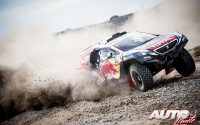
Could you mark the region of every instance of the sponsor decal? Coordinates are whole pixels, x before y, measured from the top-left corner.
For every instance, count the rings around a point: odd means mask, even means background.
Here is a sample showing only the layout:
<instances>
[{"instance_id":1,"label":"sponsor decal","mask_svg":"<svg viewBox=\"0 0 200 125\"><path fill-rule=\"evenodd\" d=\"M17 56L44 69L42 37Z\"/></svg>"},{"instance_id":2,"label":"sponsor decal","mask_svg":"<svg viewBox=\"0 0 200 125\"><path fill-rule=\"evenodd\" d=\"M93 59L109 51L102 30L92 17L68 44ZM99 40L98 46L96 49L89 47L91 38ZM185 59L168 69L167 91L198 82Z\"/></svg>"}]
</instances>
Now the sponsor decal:
<instances>
[{"instance_id":1,"label":"sponsor decal","mask_svg":"<svg viewBox=\"0 0 200 125\"><path fill-rule=\"evenodd\" d=\"M171 36L163 41L160 42L154 45L149 47L148 49L150 50L154 50L159 47L165 44L170 42L171 41L177 37L174 35Z\"/></svg>"},{"instance_id":2,"label":"sponsor decal","mask_svg":"<svg viewBox=\"0 0 200 125\"><path fill-rule=\"evenodd\" d=\"M192 115L188 110L154 110L147 119L150 120L156 119L159 120L164 120L169 119L174 120L175 118L175 121L173 125L181 125L192 124L196 119L196 115Z\"/></svg>"}]
</instances>

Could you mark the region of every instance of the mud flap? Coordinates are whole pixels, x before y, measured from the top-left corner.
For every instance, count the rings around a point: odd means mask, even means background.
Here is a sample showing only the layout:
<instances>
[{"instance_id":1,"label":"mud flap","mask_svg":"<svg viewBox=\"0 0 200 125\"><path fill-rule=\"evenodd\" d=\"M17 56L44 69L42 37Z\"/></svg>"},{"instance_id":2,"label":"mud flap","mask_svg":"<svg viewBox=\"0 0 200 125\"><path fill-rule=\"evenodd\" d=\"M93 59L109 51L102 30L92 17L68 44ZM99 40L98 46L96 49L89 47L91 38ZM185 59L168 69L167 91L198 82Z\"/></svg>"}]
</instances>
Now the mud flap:
<instances>
[{"instance_id":1,"label":"mud flap","mask_svg":"<svg viewBox=\"0 0 200 125\"><path fill-rule=\"evenodd\" d=\"M136 89L135 85L132 80L130 75L126 75L126 78L128 82L130 89L131 93L132 92Z\"/></svg>"},{"instance_id":2,"label":"mud flap","mask_svg":"<svg viewBox=\"0 0 200 125\"><path fill-rule=\"evenodd\" d=\"M173 67L168 67L170 68L166 68L165 71L166 75L167 75L176 69Z\"/></svg>"}]
</instances>

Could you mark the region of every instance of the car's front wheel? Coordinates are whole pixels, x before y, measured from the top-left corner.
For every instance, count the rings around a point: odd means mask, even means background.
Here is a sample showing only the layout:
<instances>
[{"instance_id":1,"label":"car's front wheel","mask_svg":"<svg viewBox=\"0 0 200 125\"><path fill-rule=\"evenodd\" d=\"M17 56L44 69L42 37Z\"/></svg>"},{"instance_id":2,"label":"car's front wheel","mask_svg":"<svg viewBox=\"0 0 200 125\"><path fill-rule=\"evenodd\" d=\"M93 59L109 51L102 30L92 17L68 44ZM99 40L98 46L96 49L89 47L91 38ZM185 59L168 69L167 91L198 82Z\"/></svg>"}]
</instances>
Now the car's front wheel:
<instances>
[{"instance_id":1,"label":"car's front wheel","mask_svg":"<svg viewBox=\"0 0 200 125\"><path fill-rule=\"evenodd\" d=\"M183 76L185 76L185 77L190 75L195 71L196 67L193 59L189 52L185 49L182 49L182 50L177 58L175 59L174 64L177 71Z\"/></svg>"},{"instance_id":2,"label":"car's front wheel","mask_svg":"<svg viewBox=\"0 0 200 125\"><path fill-rule=\"evenodd\" d=\"M136 64L132 64L129 68L129 71L131 78L137 89L144 92L152 89L153 87L153 77L150 71L147 66L143 65L139 63L134 63Z\"/></svg>"}]
</instances>

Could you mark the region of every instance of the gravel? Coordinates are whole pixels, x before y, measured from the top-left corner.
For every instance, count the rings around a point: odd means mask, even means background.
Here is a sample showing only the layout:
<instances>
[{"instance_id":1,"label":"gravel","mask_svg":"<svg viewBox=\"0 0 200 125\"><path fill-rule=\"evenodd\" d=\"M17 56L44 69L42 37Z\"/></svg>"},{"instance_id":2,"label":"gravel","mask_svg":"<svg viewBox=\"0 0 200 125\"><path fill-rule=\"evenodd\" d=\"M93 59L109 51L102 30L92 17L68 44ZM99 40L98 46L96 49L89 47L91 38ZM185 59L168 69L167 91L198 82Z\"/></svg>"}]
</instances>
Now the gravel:
<instances>
[{"instance_id":1,"label":"gravel","mask_svg":"<svg viewBox=\"0 0 200 125\"><path fill-rule=\"evenodd\" d=\"M181 77L179 76L175 78L163 81L157 82L153 90L148 91L144 92L135 91L129 95L121 95L108 97L101 100L97 102L90 101L86 101L72 102L60 107L55 107L47 109L36 111L28 111L17 115L7 120L0 123L1 125L22 124L45 124L52 125L59 124L82 125L115 125L120 124L124 125L153 124L173 124L176 120L168 120L164 121L160 120L147 120L147 117L155 110L164 109L189 110L193 115L197 111L197 121L193 124L200 124L200 116L199 118L200 110L200 68L200 63L196 61L197 71L189 77Z\"/></svg>"}]
</instances>

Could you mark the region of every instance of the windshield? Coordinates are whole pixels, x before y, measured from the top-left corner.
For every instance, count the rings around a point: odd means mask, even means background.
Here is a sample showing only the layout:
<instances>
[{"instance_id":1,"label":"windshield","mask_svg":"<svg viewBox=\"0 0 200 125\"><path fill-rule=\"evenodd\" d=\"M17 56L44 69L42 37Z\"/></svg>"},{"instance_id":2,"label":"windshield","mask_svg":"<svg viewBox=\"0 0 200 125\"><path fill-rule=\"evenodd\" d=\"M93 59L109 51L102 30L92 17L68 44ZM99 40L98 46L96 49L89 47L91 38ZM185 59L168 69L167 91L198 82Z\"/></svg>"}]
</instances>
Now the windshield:
<instances>
[{"instance_id":1,"label":"windshield","mask_svg":"<svg viewBox=\"0 0 200 125\"><path fill-rule=\"evenodd\" d=\"M132 35L121 40L113 42L112 45L119 49L123 51L127 51L132 49L149 41L156 37L156 36L152 34L140 33L133 33Z\"/></svg>"}]
</instances>

